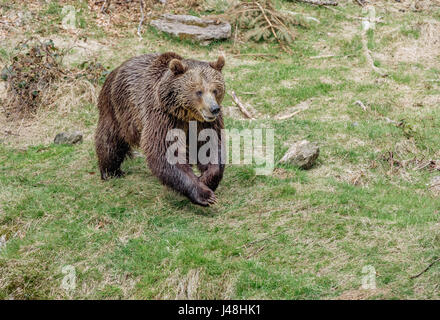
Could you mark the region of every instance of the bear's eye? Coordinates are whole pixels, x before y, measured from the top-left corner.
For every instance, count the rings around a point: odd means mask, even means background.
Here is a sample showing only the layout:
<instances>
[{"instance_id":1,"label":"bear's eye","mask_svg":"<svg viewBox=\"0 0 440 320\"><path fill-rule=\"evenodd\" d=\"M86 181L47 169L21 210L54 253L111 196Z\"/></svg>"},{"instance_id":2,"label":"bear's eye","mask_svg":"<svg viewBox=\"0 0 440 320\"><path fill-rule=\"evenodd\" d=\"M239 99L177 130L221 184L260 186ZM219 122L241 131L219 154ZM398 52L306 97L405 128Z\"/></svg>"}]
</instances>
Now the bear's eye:
<instances>
[{"instance_id":1,"label":"bear's eye","mask_svg":"<svg viewBox=\"0 0 440 320\"><path fill-rule=\"evenodd\" d=\"M217 95L218 93L219 92L215 89L212 91L214 95Z\"/></svg>"},{"instance_id":2,"label":"bear's eye","mask_svg":"<svg viewBox=\"0 0 440 320\"><path fill-rule=\"evenodd\" d=\"M203 93L202 91L198 90L197 92L196 90L196 95L199 97L201 97Z\"/></svg>"}]
</instances>

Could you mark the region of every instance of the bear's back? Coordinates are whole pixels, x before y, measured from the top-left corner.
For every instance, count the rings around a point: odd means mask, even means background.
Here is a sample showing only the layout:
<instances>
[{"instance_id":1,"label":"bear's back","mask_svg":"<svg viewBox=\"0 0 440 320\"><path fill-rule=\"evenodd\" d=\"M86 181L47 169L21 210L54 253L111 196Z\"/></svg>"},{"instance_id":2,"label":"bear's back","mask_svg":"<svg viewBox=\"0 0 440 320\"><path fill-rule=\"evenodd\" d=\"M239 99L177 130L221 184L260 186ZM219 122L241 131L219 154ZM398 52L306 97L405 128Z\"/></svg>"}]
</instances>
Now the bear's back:
<instances>
[{"instance_id":1,"label":"bear's back","mask_svg":"<svg viewBox=\"0 0 440 320\"><path fill-rule=\"evenodd\" d=\"M156 81L151 77L151 73L149 70L153 62L158 55L156 54L147 54L135 57L128 60L115 70L116 74L112 83L111 90L112 101L115 108L121 110L134 107L139 107L140 100L143 100L142 97L147 91L151 91Z\"/></svg>"},{"instance_id":2,"label":"bear's back","mask_svg":"<svg viewBox=\"0 0 440 320\"><path fill-rule=\"evenodd\" d=\"M154 88L158 80L154 77L154 73L152 69L153 62L160 55L156 54L147 54L134 57L125 62L114 71L110 85L110 98L114 117L119 125L119 129L126 140L133 144L137 144L142 126L141 118L150 112L154 105Z\"/></svg>"}]
</instances>

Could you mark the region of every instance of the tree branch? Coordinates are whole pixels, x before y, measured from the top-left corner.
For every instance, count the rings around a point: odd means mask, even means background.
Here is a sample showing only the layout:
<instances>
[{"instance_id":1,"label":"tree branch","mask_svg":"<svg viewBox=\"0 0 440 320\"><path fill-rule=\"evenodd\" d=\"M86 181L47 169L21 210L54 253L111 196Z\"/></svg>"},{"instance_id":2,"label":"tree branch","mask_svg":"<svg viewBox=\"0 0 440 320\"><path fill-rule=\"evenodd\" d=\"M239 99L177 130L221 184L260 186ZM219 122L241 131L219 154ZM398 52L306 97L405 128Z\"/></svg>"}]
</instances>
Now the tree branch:
<instances>
[{"instance_id":1,"label":"tree branch","mask_svg":"<svg viewBox=\"0 0 440 320\"><path fill-rule=\"evenodd\" d=\"M230 95L233 100L236 104L242 113L248 118L252 120L256 120L255 119L250 112L246 109L237 96L234 91L233 92L232 90Z\"/></svg>"},{"instance_id":2,"label":"tree branch","mask_svg":"<svg viewBox=\"0 0 440 320\"><path fill-rule=\"evenodd\" d=\"M426 272L435 264L440 261L440 258L438 258L435 260L430 264L422 271L416 275L410 277L410 279L414 279L417 278Z\"/></svg>"}]
</instances>

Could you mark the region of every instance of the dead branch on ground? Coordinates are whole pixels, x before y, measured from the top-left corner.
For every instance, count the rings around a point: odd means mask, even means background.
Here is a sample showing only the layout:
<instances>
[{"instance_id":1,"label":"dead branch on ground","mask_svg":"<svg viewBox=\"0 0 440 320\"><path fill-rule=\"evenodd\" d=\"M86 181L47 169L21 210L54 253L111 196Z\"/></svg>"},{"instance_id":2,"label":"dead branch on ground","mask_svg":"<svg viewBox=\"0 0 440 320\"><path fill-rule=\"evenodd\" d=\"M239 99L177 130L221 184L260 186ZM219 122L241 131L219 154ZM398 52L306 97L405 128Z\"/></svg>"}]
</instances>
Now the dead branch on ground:
<instances>
[{"instance_id":1,"label":"dead branch on ground","mask_svg":"<svg viewBox=\"0 0 440 320\"><path fill-rule=\"evenodd\" d=\"M230 95L233 100L236 104L237 106L243 114L246 117L251 120L255 120L255 119L252 115L246 108L237 96L234 91L233 92L232 90Z\"/></svg>"},{"instance_id":2,"label":"dead branch on ground","mask_svg":"<svg viewBox=\"0 0 440 320\"><path fill-rule=\"evenodd\" d=\"M438 258L435 260L427 266L424 270L419 273L415 275L410 277L410 279L414 279L417 278L426 272L433 266L438 262L440 261L440 258Z\"/></svg>"},{"instance_id":3,"label":"dead branch on ground","mask_svg":"<svg viewBox=\"0 0 440 320\"><path fill-rule=\"evenodd\" d=\"M380 115L377 117L376 118L380 120L384 120L388 123L391 123L397 126L401 126L402 124L402 122L396 121L384 116L380 116ZM368 106L365 105L362 101L358 100L354 102L358 105L364 110L362 111L368 112L369 110Z\"/></svg>"},{"instance_id":4,"label":"dead branch on ground","mask_svg":"<svg viewBox=\"0 0 440 320\"><path fill-rule=\"evenodd\" d=\"M268 18L265 12L265 11L261 5L257 2L254 3L259 7L259 8L262 13L262 14L270 27L271 30L273 35L279 44L282 49L287 52L290 52L283 44L280 39L279 39L271 22Z\"/></svg>"},{"instance_id":5,"label":"dead branch on ground","mask_svg":"<svg viewBox=\"0 0 440 320\"><path fill-rule=\"evenodd\" d=\"M327 5L333 6L337 6L338 4L338 2L333 0L296 0L297 2L301 2L314 5L321 6L329 6Z\"/></svg>"},{"instance_id":6,"label":"dead branch on ground","mask_svg":"<svg viewBox=\"0 0 440 320\"><path fill-rule=\"evenodd\" d=\"M262 40L267 41L273 39L278 42L281 48L287 52L291 52L287 45L293 41L296 35L293 29L296 26L302 26L307 27L307 24L301 15L295 15L285 11L275 9L272 0L256 0L247 2L243 1L239 2L226 11L226 13L219 17L227 18L235 27L234 44L240 32L244 35L244 40L247 41L251 39L257 42Z\"/></svg>"},{"instance_id":7,"label":"dead branch on ground","mask_svg":"<svg viewBox=\"0 0 440 320\"><path fill-rule=\"evenodd\" d=\"M359 100L354 103L358 104L366 113L367 111L367 107L362 103L363 102Z\"/></svg>"},{"instance_id":8,"label":"dead branch on ground","mask_svg":"<svg viewBox=\"0 0 440 320\"><path fill-rule=\"evenodd\" d=\"M283 115L275 117L276 120L285 120L290 118L301 112L303 110L298 110L296 111L286 115Z\"/></svg>"}]
</instances>

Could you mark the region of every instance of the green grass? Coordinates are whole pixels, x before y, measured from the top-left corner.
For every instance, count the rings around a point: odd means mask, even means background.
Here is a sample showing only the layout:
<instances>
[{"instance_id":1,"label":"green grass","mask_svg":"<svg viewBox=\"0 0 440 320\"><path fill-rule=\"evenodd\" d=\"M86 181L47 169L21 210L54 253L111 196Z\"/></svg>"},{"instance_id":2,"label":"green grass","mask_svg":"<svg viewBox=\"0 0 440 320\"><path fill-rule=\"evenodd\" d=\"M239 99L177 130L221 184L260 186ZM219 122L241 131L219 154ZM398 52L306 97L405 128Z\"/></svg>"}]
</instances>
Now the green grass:
<instances>
[{"instance_id":1,"label":"green grass","mask_svg":"<svg viewBox=\"0 0 440 320\"><path fill-rule=\"evenodd\" d=\"M229 165L217 193L218 205L202 209L163 187L147 168L143 158L130 159L123 163L124 178L101 182L92 140L97 118L96 106L92 102L73 99L53 110L41 110L34 119L25 122L4 120L5 128L20 135L0 135L0 234L7 242L0 249L0 298L31 299L125 299L129 298L152 299L194 298L209 299L325 299L341 298L368 299L438 299L439 265L435 265L420 277L409 279L440 255L439 200L426 186L437 173L426 169L414 170L412 159L438 159L440 115L434 98L440 95L439 83L423 81L438 78L439 70L433 65L391 60L387 50L400 39L385 33L405 21L399 35L416 40L424 36L413 32L415 25L405 16L383 13L385 22L367 36L370 51L383 53L374 62L390 74L382 79L369 70L363 56L359 21L348 16L361 16L361 8L353 4L337 7L340 12L279 1L276 5L319 18L322 24L298 30L298 38L292 45L293 54L282 53L275 43L238 43L241 54L265 53L278 55L277 60L245 55L237 56L233 41L218 42L203 46L165 36L145 26L142 42L132 30L123 30L119 39L97 25L85 7L79 6L80 33L92 40L102 41L102 49L93 54L104 65L115 68L128 57L148 52L173 50L189 57L214 60L221 51L226 53L225 77L228 90L234 90L241 99L259 113L259 119L252 122L231 117L225 119L226 128L248 129L266 127L275 128L275 161L279 160L292 142L305 139L319 143L321 153L315 166L309 170L278 164L271 176L257 176L252 165ZM38 14L46 19L35 22L35 31L50 37L60 21L61 4L53 1ZM52 139L58 131L80 129L85 133L84 143L75 146L53 145ZM362 267L372 265L377 273L377 290L362 290ZM74 266L76 274L76 290L66 290L61 287L64 276L62 268L68 265ZM292 119L277 121L273 116L304 102L308 106ZM2 62L7 59L13 43L8 41L0 51ZM387 156L391 151L396 162L407 162L406 166L392 166ZM228 95L224 102L224 108L236 108ZM359 99L369 108L366 112L355 103ZM332 53L334 57L318 59L310 58ZM72 58L71 65L83 62ZM386 117L400 123L387 122Z\"/></svg>"}]
</instances>

